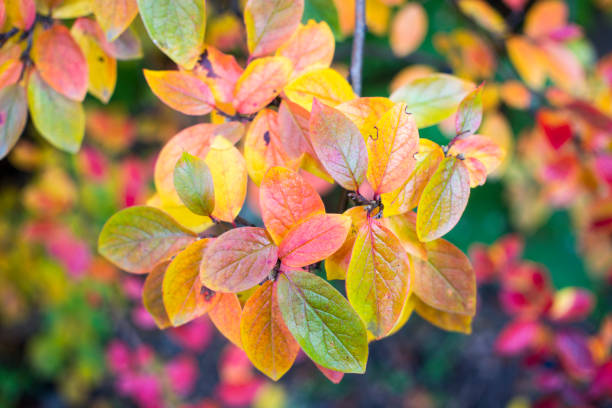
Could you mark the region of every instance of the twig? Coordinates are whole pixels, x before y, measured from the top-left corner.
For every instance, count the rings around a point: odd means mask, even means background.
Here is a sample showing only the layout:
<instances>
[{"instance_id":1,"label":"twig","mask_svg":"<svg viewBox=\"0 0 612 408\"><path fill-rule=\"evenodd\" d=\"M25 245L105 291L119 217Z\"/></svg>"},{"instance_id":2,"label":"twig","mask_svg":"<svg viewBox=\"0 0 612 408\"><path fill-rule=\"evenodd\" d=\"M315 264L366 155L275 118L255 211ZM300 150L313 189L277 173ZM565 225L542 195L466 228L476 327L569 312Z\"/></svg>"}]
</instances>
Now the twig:
<instances>
[{"instance_id":1,"label":"twig","mask_svg":"<svg viewBox=\"0 0 612 408\"><path fill-rule=\"evenodd\" d=\"M362 88L362 75L363 53L366 32L365 17L365 0L355 0L355 25L352 50L350 70L350 77L352 86L355 93L360 96Z\"/></svg>"}]
</instances>

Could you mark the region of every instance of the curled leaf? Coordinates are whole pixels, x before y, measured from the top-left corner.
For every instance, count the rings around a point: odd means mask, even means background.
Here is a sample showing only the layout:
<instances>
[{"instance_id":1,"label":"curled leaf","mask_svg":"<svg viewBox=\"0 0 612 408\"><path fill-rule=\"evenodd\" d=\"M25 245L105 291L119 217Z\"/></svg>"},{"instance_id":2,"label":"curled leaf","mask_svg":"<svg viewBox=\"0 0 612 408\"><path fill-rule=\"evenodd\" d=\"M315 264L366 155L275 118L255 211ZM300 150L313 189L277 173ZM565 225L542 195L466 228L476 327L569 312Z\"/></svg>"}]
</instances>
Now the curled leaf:
<instances>
[{"instance_id":1,"label":"curled leaf","mask_svg":"<svg viewBox=\"0 0 612 408\"><path fill-rule=\"evenodd\" d=\"M168 262L164 262L157 265L148 275L144 283L142 297L143 303L148 312L150 313L159 329L164 329L170 327L172 324L169 319L163 301L162 285L165 273L169 263Z\"/></svg>"}]
</instances>

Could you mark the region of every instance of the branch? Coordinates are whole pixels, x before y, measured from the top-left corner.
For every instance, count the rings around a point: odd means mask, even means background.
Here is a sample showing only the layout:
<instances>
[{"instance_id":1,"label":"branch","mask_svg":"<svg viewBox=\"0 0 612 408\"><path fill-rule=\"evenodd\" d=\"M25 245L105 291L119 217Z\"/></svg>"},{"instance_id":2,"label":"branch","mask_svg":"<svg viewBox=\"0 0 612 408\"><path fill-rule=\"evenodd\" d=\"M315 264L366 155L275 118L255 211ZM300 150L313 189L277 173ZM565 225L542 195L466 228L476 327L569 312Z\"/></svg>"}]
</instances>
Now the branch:
<instances>
[{"instance_id":1,"label":"branch","mask_svg":"<svg viewBox=\"0 0 612 408\"><path fill-rule=\"evenodd\" d=\"M365 20L365 0L355 0L355 26L352 51L350 70L350 77L352 86L355 93L359 96L361 95L362 81L362 75L363 53L366 29Z\"/></svg>"}]
</instances>

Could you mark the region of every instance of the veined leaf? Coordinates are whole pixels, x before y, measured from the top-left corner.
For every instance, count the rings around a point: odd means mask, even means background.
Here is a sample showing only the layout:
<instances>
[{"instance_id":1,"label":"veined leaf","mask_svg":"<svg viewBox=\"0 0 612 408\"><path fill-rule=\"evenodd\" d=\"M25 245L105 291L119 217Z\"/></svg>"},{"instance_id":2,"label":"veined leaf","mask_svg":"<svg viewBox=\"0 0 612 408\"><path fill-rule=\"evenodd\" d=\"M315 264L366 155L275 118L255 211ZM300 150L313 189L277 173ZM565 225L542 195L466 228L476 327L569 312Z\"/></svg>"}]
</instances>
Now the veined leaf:
<instances>
[{"instance_id":1,"label":"veined leaf","mask_svg":"<svg viewBox=\"0 0 612 408\"><path fill-rule=\"evenodd\" d=\"M288 329L305 352L314 362L326 368L337 371L355 373L363 373L367 362L368 352L367 335L363 323L345 298L327 282L315 275L304 271L288 271L279 275L277 282L278 298L279 306Z\"/></svg>"},{"instance_id":2,"label":"veined leaf","mask_svg":"<svg viewBox=\"0 0 612 408\"><path fill-rule=\"evenodd\" d=\"M455 112L462 99L473 89L474 85L451 75L437 73L416 79L396 90L390 97L392 101L405 103L407 112L413 113L418 128L428 127L438 123L450 116Z\"/></svg>"},{"instance_id":3,"label":"veined leaf","mask_svg":"<svg viewBox=\"0 0 612 408\"><path fill-rule=\"evenodd\" d=\"M210 218L206 216L202 216L192 213L183 203L175 203L168 201L163 201L158 194L154 194L146 203L147 206L151 206L159 209L165 212L181 225L196 233L201 233L214 224Z\"/></svg>"},{"instance_id":4,"label":"veined leaf","mask_svg":"<svg viewBox=\"0 0 612 408\"><path fill-rule=\"evenodd\" d=\"M455 123L456 134L461 137L464 138L473 134L478 130L482 121L483 109L483 105L482 96L484 84L482 84L469 93L460 103L457 113Z\"/></svg>"},{"instance_id":5,"label":"veined leaf","mask_svg":"<svg viewBox=\"0 0 612 408\"><path fill-rule=\"evenodd\" d=\"M165 273L168 266L169 262L163 262L154 267L153 270L148 274L144 283L142 296L143 304L154 320L159 329L164 329L169 327L173 324L170 321L163 302L163 298L162 285Z\"/></svg>"},{"instance_id":6,"label":"veined leaf","mask_svg":"<svg viewBox=\"0 0 612 408\"><path fill-rule=\"evenodd\" d=\"M471 334L472 315L470 316L442 311L434 308L421 301L417 296L413 296L414 308L417 314L430 323L444 330L458 332L467 334Z\"/></svg>"},{"instance_id":7,"label":"veined leaf","mask_svg":"<svg viewBox=\"0 0 612 408\"><path fill-rule=\"evenodd\" d=\"M371 134L371 130L382 116L394 106L394 104L390 99L381 97L361 97L339 104L336 108L347 116L358 128L365 139Z\"/></svg>"},{"instance_id":8,"label":"veined leaf","mask_svg":"<svg viewBox=\"0 0 612 408\"><path fill-rule=\"evenodd\" d=\"M449 150L449 154L456 156L462 154L466 159L464 162L469 173L471 188L484 184L487 176L496 170L505 159L505 152L495 141L488 137L480 135L473 135L465 139L458 140L453 144Z\"/></svg>"},{"instance_id":9,"label":"veined leaf","mask_svg":"<svg viewBox=\"0 0 612 408\"><path fill-rule=\"evenodd\" d=\"M399 317L397 321L393 327L387 335L387 337L392 335L398 332L407 322L412 315L415 308L414 301L413 299L415 298L414 294L410 294L406 298ZM410 268L413 268L412 264Z\"/></svg>"},{"instance_id":10,"label":"veined leaf","mask_svg":"<svg viewBox=\"0 0 612 408\"><path fill-rule=\"evenodd\" d=\"M318 370L330 381L335 384L339 384L343 378L344 377L344 373L337 371L328 369L316 363L314 363Z\"/></svg>"},{"instance_id":11,"label":"veined leaf","mask_svg":"<svg viewBox=\"0 0 612 408\"><path fill-rule=\"evenodd\" d=\"M293 158L298 158L307 153L314 158L316 155L312 146L309 135L309 129L310 113L300 106L283 98L278 111L279 138L284 149L289 156Z\"/></svg>"},{"instance_id":12,"label":"veined leaf","mask_svg":"<svg viewBox=\"0 0 612 408\"><path fill-rule=\"evenodd\" d=\"M25 89L20 84L13 84L0 89L0 159L4 158L12 149L21 135L26 125L28 108L27 105L27 98Z\"/></svg>"},{"instance_id":13,"label":"veined leaf","mask_svg":"<svg viewBox=\"0 0 612 408\"><path fill-rule=\"evenodd\" d=\"M249 64L236 83L234 94L234 106L238 112L245 114L250 114L255 113L266 106L278 96L288 82L292 71L292 63L288 58L279 56L256 59Z\"/></svg>"},{"instance_id":14,"label":"veined leaf","mask_svg":"<svg viewBox=\"0 0 612 408\"><path fill-rule=\"evenodd\" d=\"M92 0L92 8L97 20L104 31L109 42L114 40L129 27L131 23L138 14L138 7L137 0Z\"/></svg>"},{"instance_id":15,"label":"veined leaf","mask_svg":"<svg viewBox=\"0 0 612 408\"><path fill-rule=\"evenodd\" d=\"M426 245L420 241L418 239L416 231L416 213L411 212L401 214L383 218L383 223L399 240L405 251L410 255L423 259L427 259Z\"/></svg>"},{"instance_id":16,"label":"veined leaf","mask_svg":"<svg viewBox=\"0 0 612 408\"><path fill-rule=\"evenodd\" d=\"M407 255L398 239L385 227L376 220L372 219L362 225L356 238L346 278L346 288L349 301L366 325L367 329L378 339L387 335L399 319L402 309L410 290L410 265Z\"/></svg>"},{"instance_id":17,"label":"veined leaf","mask_svg":"<svg viewBox=\"0 0 612 408\"><path fill-rule=\"evenodd\" d=\"M282 377L292 366L299 351L299 346L285 325L278 303L276 283L267 281L255 291L246 303L240 321L241 337L245 352L255 367L275 381Z\"/></svg>"},{"instance_id":18,"label":"veined leaf","mask_svg":"<svg viewBox=\"0 0 612 408\"><path fill-rule=\"evenodd\" d=\"M336 181L347 190L357 191L366 174L368 164L368 160L365 142L358 129L346 116L336 109L326 106L314 99L310 123L310 139L313 147L318 157L325 168Z\"/></svg>"},{"instance_id":19,"label":"veined leaf","mask_svg":"<svg viewBox=\"0 0 612 408\"><path fill-rule=\"evenodd\" d=\"M155 45L176 63L186 69L192 69L196 63L203 50L206 19L205 6L205 0L138 0L138 5L141 17L148 32Z\"/></svg>"},{"instance_id":20,"label":"veined leaf","mask_svg":"<svg viewBox=\"0 0 612 408\"><path fill-rule=\"evenodd\" d=\"M214 209L215 198L214 194L213 179L210 171L204 160L184 152L176 165L174 173L174 186L181 200L187 207L191 211L196 214L206 216L210 215Z\"/></svg>"},{"instance_id":21,"label":"veined leaf","mask_svg":"<svg viewBox=\"0 0 612 408\"><path fill-rule=\"evenodd\" d=\"M244 18L247 34L247 41L248 49L252 57L257 57L272 53L283 43L289 38L298 27L303 12L304 4L303 0L249 0L246 5L244 12Z\"/></svg>"},{"instance_id":22,"label":"veined leaf","mask_svg":"<svg viewBox=\"0 0 612 408\"><path fill-rule=\"evenodd\" d=\"M200 80L197 76L185 71L153 71L144 69L144 76L152 91L160 100L173 109L185 114L197 116L210 113L215 108L215 102L213 94L208 85Z\"/></svg>"},{"instance_id":23,"label":"veined leaf","mask_svg":"<svg viewBox=\"0 0 612 408\"><path fill-rule=\"evenodd\" d=\"M405 213L413 209L417 206L423 191L429 180L437 169L444 156L442 148L434 142L427 139L419 139L418 152L414 155L416 163L414 168L402 186L388 193L381 194L381 198L384 206L384 212L385 216L391 216Z\"/></svg>"},{"instance_id":24,"label":"veined leaf","mask_svg":"<svg viewBox=\"0 0 612 408\"><path fill-rule=\"evenodd\" d=\"M41 77L50 87L67 98L76 101L82 101L86 96L88 85L88 67L86 59L78 44L74 40L68 28L59 23L47 30L37 32L32 51L32 58Z\"/></svg>"},{"instance_id":25,"label":"veined leaf","mask_svg":"<svg viewBox=\"0 0 612 408\"><path fill-rule=\"evenodd\" d=\"M225 54L208 44L198 63L192 72L211 87L216 100L220 102L224 106L230 106L234 98L234 92L236 83L244 71L242 67L237 62L234 56L229 54Z\"/></svg>"},{"instance_id":26,"label":"veined leaf","mask_svg":"<svg viewBox=\"0 0 612 408\"><path fill-rule=\"evenodd\" d=\"M28 105L32 119L36 128L44 138L56 147L70 153L76 153L80 148L85 130L85 116L83 108L80 102L73 101L58 93L43 80L35 69L30 75L28 83Z\"/></svg>"},{"instance_id":27,"label":"veined leaf","mask_svg":"<svg viewBox=\"0 0 612 408\"><path fill-rule=\"evenodd\" d=\"M367 178L374 191L379 194L390 192L400 187L409 176L416 163L414 156L418 149L419 135L413 115L406 112L406 105L398 102L394 107L384 114L378 121L368 137L367 141L368 161Z\"/></svg>"},{"instance_id":28,"label":"veined leaf","mask_svg":"<svg viewBox=\"0 0 612 408\"><path fill-rule=\"evenodd\" d=\"M431 241L442 236L448 232L457 224L467 205L470 192L470 183L468 170L460 159L450 156L443 159L435 173L433 174L422 193L418 206L417 217L417 235L422 242Z\"/></svg>"},{"instance_id":29,"label":"veined leaf","mask_svg":"<svg viewBox=\"0 0 612 408\"><path fill-rule=\"evenodd\" d=\"M160 262L174 254L195 240L195 234L181 226L164 212L152 207L137 206L127 208L115 214L106 222L99 236L98 247L99 252L109 260L119 267L129 272L138 273L147 273Z\"/></svg>"},{"instance_id":30,"label":"veined leaf","mask_svg":"<svg viewBox=\"0 0 612 408\"><path fill-rule=\"evenodd\" d=\"M287 57L293 62L293 76L297 76L306 70L316 68L329 68L333 59L335 48L335 41L334 36L329 26L326 22L317 23L311 19L306 25L300 25L291 38L286 42L277 50L276 55Z\"/></svg>"},{"instance_id":31,"label":"veined leaf","mask_svg":"<svg viewBox=\"0 0 612 408\"><path fill-rule=\"evenodd\" d=\"M260 206L262 218L268 232L272 237L277 245L280 244L291 228L312 215L325 213L325 207L319 195L298 173L282 167L274 167L266 173L260 187Z\"/></svg>"},{"instance_id":32,"label":"veined leaf","mask_svg":"<svg viewBox=\"0 0 612 408\"><path fill-rule=\"evenodd\" d=\"M293 102L299 105L308 111L311 111L313 99L316 97L320 102L333 107L347 101L354 99L355 95L349 83L337 72L330 68L310 70L292 80L284 89L285 95Z\"/></svg>"},{"instance_id":33,"label":"veined leaf","mask_svg":"<svg viewBox=\"0 0 612 408\"><path fill-rule=\"evenodd\" d=\"M264 229L255 227L243 227L228 231L217 238L209 247L202 263L200 276L203 284L207 287L216 291L234 293L240 292L251 288L259 283L267 276L277 262L278 249L268 237Z\"/></svg>"},{"instance_id":34,"label":"veined leaf","mask_svg":"<svg viewBox=\"0 0 612 408\"><path fill-rule=\"evenodd\" d=\"M283 264L292 267L301 267L315 263L324 259L331 255L341 247L345 240L351 225L351 218L338 214L318 214L312 216L294 227L290 230L282 241L279 247L278 256L281 260Z\"/></svg>"},{"instance_id":35,"label":"veined leaf","mask_svg":"<svg viewBox=\"0 0 612 408\"><path fill-rule=\"evenodd\" d=\"M354 243L360 228L367 220L367 214L364 206L357 206L349 209L344 212L344 215L349 216L352 221L351 227L346 239L341 247L331 255L325 259L325 265L326 275L328 280L345 279L350 262Z\"/></svg>"},{"instance_id":36,"label":"veined leaf","mask_svg":"<svg viewBox=\"0 0 612 408\"><path fill-rule=\"evenodd\" d=\"M474 272L469 260L459 249L444 239L440 239L426 243L426 248L428 256L426 260L413 257L415 270L414 279L414 293L424 302L436 309L446 312L470 316L474 316L476 309L476 280Z\"/></svg>"},{"instance_id":37,"label":"veined leaf","mask_svg":"<svg viewBox=\"0 0 612 408\"><path fill-rule=\"evenodd\" d=\"M236 294L230 293L218 293L219 300L215 306L208 312L208 316L218 330L223 335L235 345L240 348L243 349L241 338L240 326L242 310L241 304Z\"/></svg>"},{"instance_id":38,"label":"veined leaf","mask_svg":"<svg viewBox=\"0 0 612 408\"><path fill-rule=\"evenodd\" d=\"M201 239L189 245L172 260L166 271L162 285L164 305L173 326L180 326L206 313L213 308L218 300L219 295L211 292L200 282L200 265L205 252L211 244L212 239Z\"/></svg>"}]
</instances>

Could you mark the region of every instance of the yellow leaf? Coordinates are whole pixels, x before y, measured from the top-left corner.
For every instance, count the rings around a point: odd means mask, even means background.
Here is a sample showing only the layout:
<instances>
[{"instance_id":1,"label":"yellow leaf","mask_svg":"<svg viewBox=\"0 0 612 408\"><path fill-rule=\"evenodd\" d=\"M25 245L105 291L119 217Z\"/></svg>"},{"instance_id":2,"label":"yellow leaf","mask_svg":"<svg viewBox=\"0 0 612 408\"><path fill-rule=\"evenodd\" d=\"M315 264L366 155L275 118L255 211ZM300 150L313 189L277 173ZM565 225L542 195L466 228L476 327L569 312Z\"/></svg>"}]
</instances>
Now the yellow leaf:
<instances>
[{"instance_id":1,"label":"yellow leaf","mask_svg":"<svg viewBox=\"0 0 612 408\"><path fill-rule=\"evenodd\" d=\"M369 31L376 35L381 36L387 33L391 15L391 9L380 0L366 0L366 25Z\"/></svg>"},{"instance_id":2,"label":"yellow leaf","mask_svg":"<svg viewBox=\"0 0 612 408\"><path fill-rule=\"evenodd\" d=\"M472 328L471 329L472 316L470 316L442 311L434 308L421 301L416 295L412 295L412 301L414 305L414 309L418 315L432 324L444 330L458 332L466 334L471 334Z\"/></svg>"},{"instance_id":3,"label":"yellow leaf","mask_svg":"<svg viewBox=\"0 0 612 408\"><path fill-rule=\"evenodd\" d=\"M325 260L325 268L328 280L344 280L349 266L354 245L358 232L363 224L366 222L366 211L364 206L357 206L351 208L344 212L344 215L348 216L352 219L352 224L346 239L341 248Z\"/></svg>"},{"instance_id":4,"label":"yellow leaf","mask_svg":"<svg viewBox=\"0 0 612 408\"><path fill-rule=\"evenodd\" d=\"M472 18L481 26L491 32L501 35L507 32L508 28L503 17L492 7L485 1L480 0L459 0L458 5L462 12Z\"/></svg>"},{"instance_id":5,"label":"yellow leaf","mask_svg":"<svg viewBox=\"0 0 612 408\"><path fill-rule=\"evenodd\" d=\"M329 68L308 71L293 80L285 87L284 91L286 95L292 102L296 103L308 111L311 111L313 99L316 97L320 102L333 107L347 101L354 99L355 95L349 83L337 72Z\"/></svg>"},{"instance_id":6,"label":"yellow leaf","mask_svg":"<svg viewBox=\"0 0 612 408\"><path fill-rule=\"evenodd\" d=\"M359 97L341 104L335 107L347 116L357 127L366 139L370 133L372 128L383 114L391 109L395 105L390 99L382 97Z\"/></svg>"},{"instance_id":7,"label":"yellow leaf","mask_svg":"<svg viewBox=\"0 0 612 408\"><path fill-rule=\"evenodd\" d=\"M389 217L385 216L383 220L384 225L392 231L394 235L398 238L404 249L409 255L423 259L427 259L427 252L425 244L419 241L416 232L416 213L412 212L408 212L406 213Z\"/></svg>"},{"instance_id":8,"label":"yellow leaf","mask_svg":"<svg viewBox=\"0 0 612 408\"><path fill-rule=\"evenodd\" d=\"M242 345L240 327L242 308L241 304L236 294L230 293L221 293L219 296L219 300L215 306L207 313L209 317L217 329L229 340L235 345L242 349Z\"/></svg>"},{"instance_id":9,"label":"yellow leaf","mask_svg":"<svg viewBox=\"0 0 612 408\"><path fill-rule=\"evenodd\" d=\"M546 79L546 65L545 57L542 52L538 47L522 37L517 36L513 36L506 41L506 45L509 58L521 77L529 87L538 90L543 87Z\"/></svg>"},{"instance_id":10,"label":"yellow leaf","mask_svg":"<svg viewBox=\"0 0 612 408\"><path fill-rule=\"evenodd\" d=\"M125 31L138 14L138 7L137 0L91 0L93 11L99 24L106 34L106 39L110 42L115 40L119 35Z\"/></svg>"}]
</instances>

